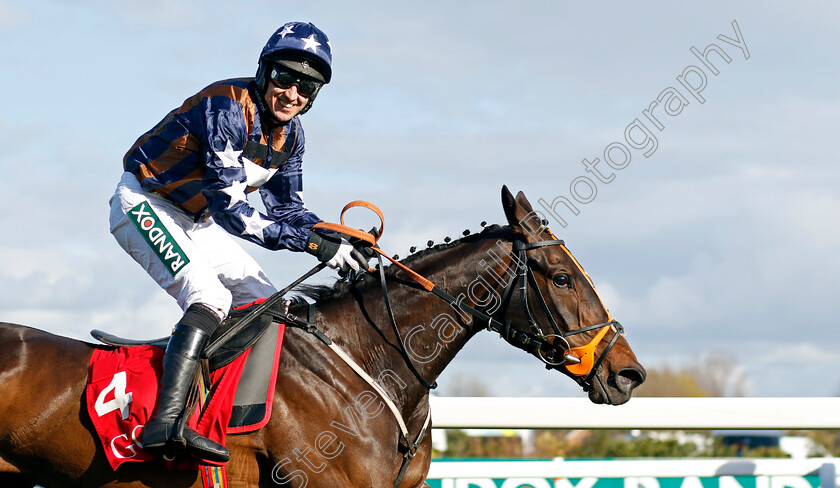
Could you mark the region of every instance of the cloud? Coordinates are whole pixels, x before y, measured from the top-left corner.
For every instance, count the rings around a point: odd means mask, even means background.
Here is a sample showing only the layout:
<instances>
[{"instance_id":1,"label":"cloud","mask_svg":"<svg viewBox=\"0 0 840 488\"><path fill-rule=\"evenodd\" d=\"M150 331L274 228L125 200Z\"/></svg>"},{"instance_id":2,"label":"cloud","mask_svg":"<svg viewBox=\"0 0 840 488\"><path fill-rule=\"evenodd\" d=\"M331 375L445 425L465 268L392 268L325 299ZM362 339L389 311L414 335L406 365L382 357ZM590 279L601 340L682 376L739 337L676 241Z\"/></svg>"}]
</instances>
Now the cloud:
<instances>
[{"instance_id":1,"label":"cloud","mask_svg":"<svg viewBox=\"0 0 840 488\"><path fill-rule=\"evenodd\" d=\"M823 366L835 365L840 363L840 354L833 345L827 348L825 343L802 342L802 338L797 339L793 338L790 343L782 345L773 343L759 342L764 352L756 358L758 362L766 365L783 364L789 367L795 367L808 365Z\"/></svg>"},{"instance_id":2,"label":"cloud","mask_svg":"<svg viewBox=\"0 0 840 488\"><path fill-rule=\"evenodd\" d=\"M5 0L0 0L0 33L13 33L24 27L28 23L30 16L25 10Z\"/></svg>"},{"instance_id":3,"label":"cloud","mask_svg":"<svg viewBox=\"0 0 840 488\"><path fill-rule=\"evenodd\" d=\"M839 39L831 24L836 8L808 1L795 7L757 2L643 7L615 3L598 6L526 2L514 10L472 1L440 9L424 5L396 11L387 2L351 6L325 1L289 6L278 16L243 15L238 5L177 2L81 2L79 6L26 7L0 0L0 33L21 48L3 55L8 108L0 116L1 178L0 317L84 337L91 323L137 336L148 330L162 336L179 314L176 305L115 244L107 231L107 202L119 176L122 153L142 133L193 92L214 79L252 75L258 50L280 21L310 19L329 33L336 48L335 77L304 120L307 139L306 204L331 221L346 202L360 198L375 202L387 213L383 249L403 255L412 247L478 227L479 221L504 222L498 194L502 183L524 190L533 203L569 194L571 180L586 173L580 159L598 157L650 103L689 63L698 63L688 49L714 43L736 17L753 54L749 60L735 59L708 83L706 104L694 102L656 134L660 148L648 159L635 152L632 163L609 184L599 184L597 198L561 227L551 215L552 224L593 278L608 307L623 324L642 362L680 361L724 344L742 363L759 394L824 394L820 370L835 361L822 347L836 336L840 232L833 224L840 212L834 142L840 103L831 82L840 68L831 50ZM567 378L536 373L539 363L485 332L473 340L452 365L452 372L481 372L499 383L500 394L580 394ZM243 242L280 286L312 266L309 256L267 252ZM801 331L794 354L818 358L788 367L778 363L794 331ZM257 2L248 12L276 12L273 2ZM207 30L224 17L226 27ZM62 43L45 42L44 31ZM63 74L58 84L49 69Z\"/></svg>"},{"instance_id":4,"label":"cloud","mask_svg":"<svg viewBox=\"0 0 840 488\"><path fill-rule=\"evenodd\" d=\"M117 3L97 0L93 0L89 2L105 10L118 17L127 24L149 27L183 27L203 23L208 17L209 13L202 2L191 0L149 0L139 1L135 0Z\"/></svg>"}]
</instances>

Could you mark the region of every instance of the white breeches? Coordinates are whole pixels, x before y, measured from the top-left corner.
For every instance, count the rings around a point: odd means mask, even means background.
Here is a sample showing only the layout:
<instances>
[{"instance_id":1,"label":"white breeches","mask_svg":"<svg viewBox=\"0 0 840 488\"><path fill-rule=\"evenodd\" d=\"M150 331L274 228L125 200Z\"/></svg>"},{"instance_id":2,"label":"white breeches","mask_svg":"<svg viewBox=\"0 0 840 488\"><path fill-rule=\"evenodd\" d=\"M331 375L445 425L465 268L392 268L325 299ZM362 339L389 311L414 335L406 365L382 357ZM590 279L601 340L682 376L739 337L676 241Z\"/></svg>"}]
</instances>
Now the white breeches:
<instances>
[{"instance_id":1,"label":"white breeches","mask_svg":"<svg viewBox=\"0 0 840 488\"><path fill-rule=\"evenodd\" d=\"M184 311L192 304L200 303L211 308L224 318L232 306L243 305L272 295L276 290L256 261L236 243L230 234L210 219L197 223L180 209L159 195L143 191L135 175L125 172L110 202L110 231L122 248L145 269L155 282L170 294Z\"/></svg>"}]
</instances>

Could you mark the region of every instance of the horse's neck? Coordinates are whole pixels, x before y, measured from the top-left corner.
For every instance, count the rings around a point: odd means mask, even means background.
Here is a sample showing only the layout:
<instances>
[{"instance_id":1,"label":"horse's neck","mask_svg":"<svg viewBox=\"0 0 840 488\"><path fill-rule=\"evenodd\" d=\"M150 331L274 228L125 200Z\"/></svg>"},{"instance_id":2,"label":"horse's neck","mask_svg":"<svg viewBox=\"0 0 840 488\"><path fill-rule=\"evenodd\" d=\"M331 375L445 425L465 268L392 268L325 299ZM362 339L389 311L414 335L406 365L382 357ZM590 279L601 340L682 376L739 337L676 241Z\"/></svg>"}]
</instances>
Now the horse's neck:
<instances>
[{"instance_id":1,"label":"horse's neck","mask_svg":"<svg viewBox=\"0 0 840 488\"><path fill-rule=\"evenodd\" d=\"M480 241L459 245L429 256L417 263L415 269L460 303L478 309L485 309L492 289L498 289L496 282L491 276L500 274L501 263L496 262L505 260L510 249L499 249L496 238L489 238ZM459 309L439 296L414 289L407 292L423 306L413 308L423 313L412 312L408 307L403 313L407 315L401 331L404 335L418 330L420 323L424 326L422 330L413 334L413 351L418 360L427 361L432 374L437 377L473 335L482 329L486 324L481 324L471 315ZM423 350L429 351L420 357Z\"/></svg>"},{"instance_id":2,"label":"horse's neck","mask_svg":"<svg viewBox=\"0 0 840 488\"><path fill-rule=\"evenodd\" d=\"M484 326L471 316L457 309L445 300L412 284L403 272L389 275L387 283L394 316L408 355L421 377L430 383L435 380L474 334ZM382 385L410 404L425 396L427 392L398 352L399 346L386 310L378 280L369 280L366 286L358 288L356 292L327 304L321 310L330 326L343 336L339 341L346 341L352 355L371 375L388 378ZM510 248L498 243L498 237L489 237L468 244L464 243L421 257L411 262L411 267L464 304L481 309L492 288L498 290L497 279Z\"/></svg>"}]
</instances>

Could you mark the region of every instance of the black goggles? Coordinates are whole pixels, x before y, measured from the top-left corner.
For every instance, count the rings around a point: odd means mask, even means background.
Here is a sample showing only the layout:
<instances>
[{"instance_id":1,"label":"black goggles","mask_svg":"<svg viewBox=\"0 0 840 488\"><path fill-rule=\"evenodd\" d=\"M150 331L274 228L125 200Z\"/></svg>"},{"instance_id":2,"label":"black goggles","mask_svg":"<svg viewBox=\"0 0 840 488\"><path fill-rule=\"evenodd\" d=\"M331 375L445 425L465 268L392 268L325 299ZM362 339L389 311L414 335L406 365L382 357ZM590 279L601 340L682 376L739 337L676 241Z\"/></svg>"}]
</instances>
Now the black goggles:
<instances>
[{"instance_id":1,"label":"black goggles","mask_svg":"<svg viewBox=\"0 0 840 488\"><path fill-rule=\"evenodd\" d=\"M269 77L277 86L284 90L296 86L299 94L304 97L309 98L319 90L323 83L307 78L300 78L293 72L283 70L277 66L272 66L270 70Z\"/></svg>"}]
</instances>

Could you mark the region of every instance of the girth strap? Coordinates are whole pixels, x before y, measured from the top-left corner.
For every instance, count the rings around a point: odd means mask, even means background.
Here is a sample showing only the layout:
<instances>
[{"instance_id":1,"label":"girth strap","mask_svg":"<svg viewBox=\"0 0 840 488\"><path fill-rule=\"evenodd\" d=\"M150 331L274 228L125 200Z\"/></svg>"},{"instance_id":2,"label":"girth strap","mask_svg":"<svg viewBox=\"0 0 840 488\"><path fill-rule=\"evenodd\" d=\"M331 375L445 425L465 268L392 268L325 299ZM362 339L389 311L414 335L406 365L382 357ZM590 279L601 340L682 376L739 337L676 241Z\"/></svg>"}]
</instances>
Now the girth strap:
<instances>
[{"instance_id":1,"label":"girth strap","mask_svg":"<svg viewBox=\"0 0 840 488\"><path fill-rule=\"evenodd\" d=\"M407 449L394 487L398 486L425 435L431 423L431 410L428 411L427 416L420 431L414 440L411 439L406 423L396 405L381 386L356 362L340 347L315 326L313 318L312 306L310 306L308 322L303 322L293 316L274 311L270 312L277 317L289 319L286 323L304 330L316 336L326 345L358 375L376 391L393 415L399 427Z\"/></svg>"},{"instance_id":2,"label":"girth strap","mask_svg":"<svg viewBox=\"0 0 840 488\"><path fill-rule=\"evenodd\" d=\"M411 462L415 456L418 449L430 425L431 417L431 410L429 409L426 420L422 428L413 443L407 445L398 474L393 484L394 488L398 487L404 477Z\"/></svg>"}]
</instances>

